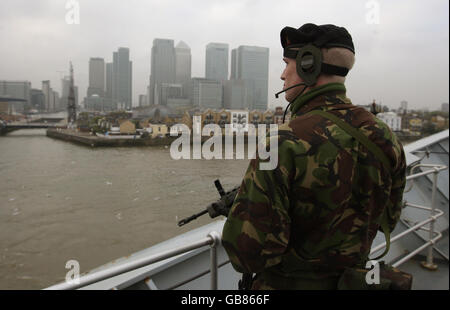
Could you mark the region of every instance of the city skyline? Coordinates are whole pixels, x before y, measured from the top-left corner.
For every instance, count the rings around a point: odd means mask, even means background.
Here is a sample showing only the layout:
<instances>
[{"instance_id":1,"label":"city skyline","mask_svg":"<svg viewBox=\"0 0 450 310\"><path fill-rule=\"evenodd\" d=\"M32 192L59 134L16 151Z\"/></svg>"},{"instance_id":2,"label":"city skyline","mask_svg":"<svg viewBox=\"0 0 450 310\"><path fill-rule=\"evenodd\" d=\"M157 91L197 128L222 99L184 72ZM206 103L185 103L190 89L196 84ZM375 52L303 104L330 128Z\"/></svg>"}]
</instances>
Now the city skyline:
<instances>
[{"instance_id":1,"label":"city skyline","mask_svg":"<svg viewBox=\"0 0 450 310\"><path fill-rule=\"evenodd\" d=\"M112 85L119 83L114 81L114 77L110 76L113 72L111 68L108 74L108 66L113 67L115 58L117 62L119 58L119 51L127 51L126 60L128 60L131 79L130 83L132 84L132 64L133 62L130 55L130 49L126 47L118 47L117 52L113 52L112 62L106 63L104 58L100 57L90 57L88 61L88 83L85 94L82 98L86 99L93 94L102 97L109 98L108 96L116 96L112 90L112 94L108 95L108 79L111 79ZM210 82L214 80L220 81L220 79L214 79L213 77L207 78L208 72L206 68L208 67L208 51L211 47L218 48L216 47L226 48L228 53L227 62L228 64L227 79L222 82L228 82L232 84L225 83L222 91L225 92L227 84L228 86L235 85L236 82L245 82L245 72L242 72L242 68L245 67L245 62L239 61L238 53L251 51L256 51L261 54L266 54L267 49L267 57L270 52L268 48L243 45L230 50L229 51L228 44L222 43L210 42L205 47L206 56L205 59L205 75L200 77L191 76L191 81L196 80L204 80ZM172 73L168 75L169 83L178 83L183 84L183 81L179 80L179 73L177 71L177 57L181 56L176 54L181 52L182 59L186 62L187 58L185 57L189 56L189 64L183 64L183 70L191 69L191 59L190 48L185 42L181 40L175 45L175 40L160 38L154 38L152 50L155 48L155 42L163 42L167 45L168 41L173 51L173 56L168 61L173 63L170 65ZM64 84L68 77L64 76L60 81L62 86L59 92L53 86L51 89L55 98L49 100L52 101L58 100L62 103L67 100L64 98L67 90ZM224 101L221 107L218 106L214 108L235 109L247 109L252 110L256 107L250 102L244 103L244 107L238 107L226 106ZM10 82L14 83L19 82L19 83L26 82L31 85L30 90L40 90L45 92L43 85L49 82L51 80L45 80L41 81L43 87L33 87L32 81L26 80L11 80ZM137 97L138 102L132 101L132 108L141 106L139 97L143 96L147 96L146 104L156 104L150 102L148 98L150 85L148 85L147 94L138 94ZM399 110L404 109L404 105L409 103L405 100L403 100L399 103L398 107L386 105L390 108ZM103 75L104 79L101 83L99 80L100 73L94 71L99 71L98 61L99 62L103 63ZM439 110L444 105L448 104L447 102L437 103L433 110ZM76 99L76 101L79 105L88 104L82 100L81 100ZM185 80L187 72L183 72L180 74ZM429 107L423 107L416 110L429 110ZM103 96L97 92L102 88L104 92ZM268 104L267 109L273 109L277 106L271 106ZM211 109L216 105L215 100L213 99ZM103 83L103 88L96 87L97 85ZM151 56L151 62L153 63L157 61ZM78 98L78 86L75 85L77 96ZM94 66L98 66L94 68L92 62L97 62ZM163 66L158 70L164 71ZM91 75L95 75L95 79L92 79ZM54 102L53 106L57 106L58 104ZM377 103L383 105L382 101ZM151 73L149 79L151 82ZM190 103L195 106L194 102ZM56 71L60 73L64 71ZM119 105L117 109L121 108ZM366 102L369 104L372 102ZM245 87L241 85L240 87ZM125 104L122 108L126 106Z\"/></svg>"},{"instance_id":2,"label":"city skyline","mask_svg":"<svg viewBox=\"0 0 450 310\"><path fill-rule=\"evenodd\" d=\"M191 4L174 1L153 1L140 5L80 0L80 25L67 25L64 19L66 12L64 1L59 4L42 0L33 2L4 0L0 5L4 9L0 10L0 34L8 43L8 49L0 50L0 80L26 80L31 82L33 88L40 88L42 81L49 80L57 92L61 93L59 87L61 78L67 74L68 63L72 60L75 72L75 82L79 88L80 100L87 93L89 70L88 62L91 57L104 58L105 62L111 62L110 53L120 47L130 48L130 59L133 63L133 106L138 106L139 95L146 94L149 82L152 39L159 38L173 39L176 44L182 40L191 48L192 60L192 77L205 77L205 50L208 43L217 42L228 44L230 51L242 45L269 47L268 107L287 106L283 97L277 100L272 95L284 87L280 77L283 69L282 52L279 40L279 32L285 26L299 27L306 22L313 22L318 24L331 23L346 27L353 36L356 49L356 63L346 82L349 96L355 104L367 104L374 100L391 108L398 108L403 100L407 101L411 109L439 109L442 103L448 101L448 2L432 1L425 3L418 1L410 1L407 6L387 1L374 1L380 4L380 19L378 24L370 24L367 20L367 0L357 4L346 0L339 5L330 1L319 1L313 4L305 3L299 12L296 1L287 1L280 5L265 0L257 3L249 1L206 2L200 1ZM414 65L428 53L433 54L426 65ZM128 16L125 27L114 21ZM182 22L172 22L174 17L181 17ZM101 19L94 17L103 10ZM150 11L151 18L145 18Z\"/></svg>"}]
</instances>

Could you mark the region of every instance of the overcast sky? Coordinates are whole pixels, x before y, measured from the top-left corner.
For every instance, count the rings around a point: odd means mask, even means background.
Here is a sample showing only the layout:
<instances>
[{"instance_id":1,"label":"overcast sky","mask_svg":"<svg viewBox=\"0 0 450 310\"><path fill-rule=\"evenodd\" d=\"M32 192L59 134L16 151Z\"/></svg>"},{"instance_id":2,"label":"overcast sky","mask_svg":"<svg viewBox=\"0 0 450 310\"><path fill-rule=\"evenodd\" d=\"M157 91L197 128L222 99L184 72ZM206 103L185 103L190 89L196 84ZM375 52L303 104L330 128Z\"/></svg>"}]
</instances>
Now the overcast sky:
<instances>
[{"instance_id":1,"label":"overcast sky","mask_svg":"<svg viewBox=\"0 0 450 310\"><path fill-rule=\"evenodd\" d=\"M181 40L190 45L192 56L192 77L204 77L205 67L205 46L211 42L229 43L230 50L241 45L261 46L270 48L269 69L269 106L286 105L284 98L275 99L274 93L282 89L283 83L279 78L284 68L279 33L284 26L298 27L307 22L326 24L330 23L346 27L353 37L356 53L356 64L347 77L347 94L355 104L366 104L374 100L392 108L397 108L402 100L408 101L410 108L439 109L442 102L449 102L449 0L443 0L277 0L78 0L80 8L80 24L66 24L66 0L0 0L0 79L32 81L32 88L41 88L41 80L50 80L53 88L60 93L62 72L68 73L69 61L73 61L80 99L85 96L88 82L88 62L90 57L103 57L107 63L112 61L112 53L119 47L128 47L133 65L133 105L137 105L139 94L145 94L149 82L151 49L154 38L174 39L175 45ZM376 4L380 9L377 17Z\"/></svg>"}]
</instances>

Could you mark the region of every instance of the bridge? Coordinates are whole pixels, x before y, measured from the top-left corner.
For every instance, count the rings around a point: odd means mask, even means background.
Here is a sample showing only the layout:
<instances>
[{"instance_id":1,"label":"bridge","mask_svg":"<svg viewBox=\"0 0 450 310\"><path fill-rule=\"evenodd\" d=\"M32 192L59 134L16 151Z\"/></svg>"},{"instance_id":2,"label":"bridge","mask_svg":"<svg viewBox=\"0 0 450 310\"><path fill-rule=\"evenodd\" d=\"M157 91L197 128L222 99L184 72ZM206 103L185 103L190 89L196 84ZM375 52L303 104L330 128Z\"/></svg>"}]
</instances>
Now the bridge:
<instances>
[{"instance_id":1,"label":"bridge","mask_svg":"<svg viewBox=\"0 0 450 310\"><path fill-rule=\"evenodd\" d=\"M9 133L10 132L22 129L37 129L58 128L66 128L66 126L60 125L57 124L53 122L53 123L48 122L44 121L46 122L30 122L26 123L22 122L6 123L0 122L0 135L5 135ZM58 119L59 123L60 119Z\"/></svg>"},{"instance_id":2,"label":"bridge","mask_svg":"<svg viewBox=\"0 0 450 310\"><path fill-rule=\"evenodd\" d=\"M25 120L20 122L7 122L0 120L0 135L5 135L10 132L22 129L35 129L58 128L66 128L68 127L62 124L56 125L66 118L64 117L51 117L50 114L42 115L34 115L31 120L27 115ZM70 84L68 100L68 123L75 123L76 119L76 108L74 92L74 84L72 63L70 63ZM8 96L0 96L0 102L3 109L2 113L9 111L9 114L13 114L13 110L14 104L20 103L25 104L27 100L20 98L15 98Z\"/></svg>"}]
</instances>

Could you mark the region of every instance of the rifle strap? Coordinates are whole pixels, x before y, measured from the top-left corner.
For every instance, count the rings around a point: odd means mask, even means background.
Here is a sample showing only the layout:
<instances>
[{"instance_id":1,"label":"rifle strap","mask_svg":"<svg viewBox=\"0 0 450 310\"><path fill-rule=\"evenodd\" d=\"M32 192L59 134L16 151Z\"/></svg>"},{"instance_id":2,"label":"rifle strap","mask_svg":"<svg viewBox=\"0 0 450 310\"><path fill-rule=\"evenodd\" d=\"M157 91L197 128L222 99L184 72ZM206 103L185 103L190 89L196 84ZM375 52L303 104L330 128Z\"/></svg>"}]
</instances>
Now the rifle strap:
<instances>
[{"instance_id":1,"label":"rifle strap","mask_svg":"<svg viewBox=\"0 0 450 310\"><path fill-rule=\"evenodd\" d=\"M322 110L314 110L307 113L307 114L318 115L328 119L334 123L348 134L357 140L367 148L375 157L381 161L387 172L391 172L391 166L389 160L382 150L365 135L360 131L350 125L333 114ZM390 233L387 216L388 207L386 206L382 216L380 225L385 236L386 242L386 246L385 251L380 255L373 259L377 260L384 256L388 253L390 246Z\"/></svg>"},{"instance_id":2,"label":"rifle strap","mask_svg":"<svg viewBox=\"0 0 450 310\"><path fill-rule=\"evenodd\" d=\"M243 273L242 278L243 279L239 280L238 285L239 290L251 290L253 282L253 274L249 273Z\"/></svg>"}]
</instances>

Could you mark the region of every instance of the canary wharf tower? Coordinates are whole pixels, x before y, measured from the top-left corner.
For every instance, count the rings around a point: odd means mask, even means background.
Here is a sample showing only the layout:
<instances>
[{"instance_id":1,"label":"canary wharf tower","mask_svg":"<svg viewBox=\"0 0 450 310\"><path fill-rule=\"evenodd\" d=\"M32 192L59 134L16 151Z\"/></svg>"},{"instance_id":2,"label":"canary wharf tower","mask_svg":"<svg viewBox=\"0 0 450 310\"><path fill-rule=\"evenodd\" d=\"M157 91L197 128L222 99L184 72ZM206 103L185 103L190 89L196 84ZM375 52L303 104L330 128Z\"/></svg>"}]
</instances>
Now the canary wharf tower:
<instances>
[{"instance_id":1,"label":"canary wharf tower","mask_svg":"<svg viewBox=\"0 0 450 310\"><path fill-rule=\"evenodd\" d=\"M249 96L249 101L247 104L246 108L261 110L266 110L268 105L268 78L269 56L269 49L264 47L250 46L240 46L232 51L231 79L241 80L245 82L245 87Z\"/></svg>"},{"instance_id":2,"label":"canary wharf tower","mask_svg":"<svg viewBox=\"0 0 450 310\"><path fill-rule=\"evenodd\" d=\"M176 79L176 64L175 55L174 40L166 39L154 39L151 55L151 70L149 90L149 101L150 105L157 105L161 104L161 89L163 83L175 83Z\"/></svg>"},{"instance_id":3,"label":"canary wharf tower","mask_svg":"<svg viewBox=\"0 0 450 310\"><path fill-rule=\"evenodd\" d=\"M111 76L112 96L113 102L118 105L119 108L131 109L132 105L132 63L130 60L130 52L128 48L122 48L122 47L118 49L118 51L113 53L112 72L107 72L113 76Z\"/></svg>"}]
</instances>

